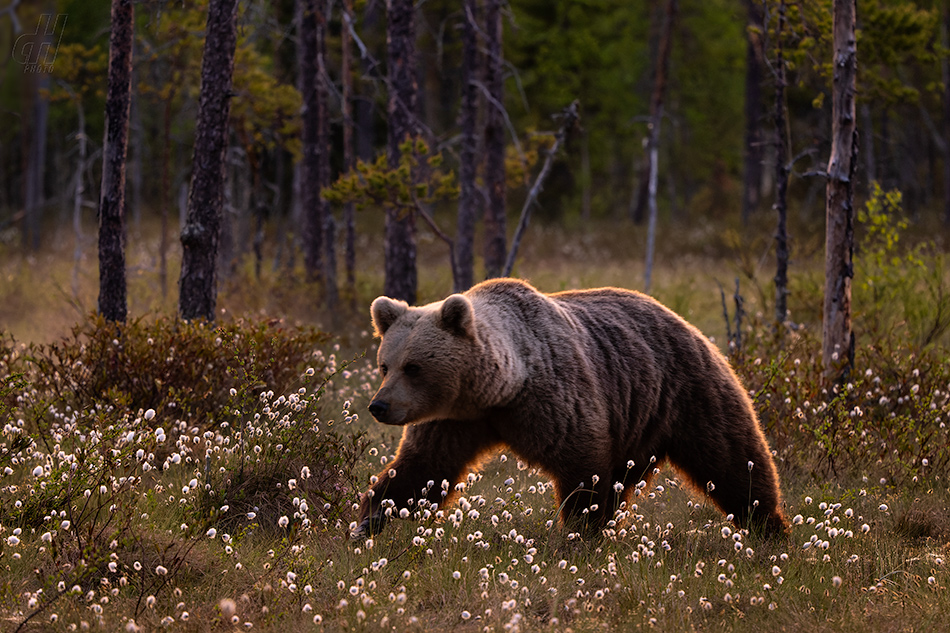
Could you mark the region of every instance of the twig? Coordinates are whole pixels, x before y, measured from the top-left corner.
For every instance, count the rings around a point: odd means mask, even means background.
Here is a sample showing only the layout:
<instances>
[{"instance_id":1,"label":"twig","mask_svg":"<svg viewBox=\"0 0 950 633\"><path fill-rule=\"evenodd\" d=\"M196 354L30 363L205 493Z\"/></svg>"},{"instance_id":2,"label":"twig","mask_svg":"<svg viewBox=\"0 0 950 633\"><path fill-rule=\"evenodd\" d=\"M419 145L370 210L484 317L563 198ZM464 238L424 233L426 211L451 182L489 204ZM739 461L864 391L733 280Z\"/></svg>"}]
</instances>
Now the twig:
<instances>
[{"instance_id":1,"label":"twig","mask_svg":"<svg viewBox=\"0 0 950 633\"><path fill-rule=\"evenodd\" d=\"M723 285L717 280L717 284L719 288L721 297L723 315L726 327L727 343L733 340L730 321L728 311Z\"/></svg>"},{"instance_id":2,"label":"twig","mask_svg":"<svg viewBox=\"0 0 950 633\"><path fill-rule=\"evenodd\" d=\"M740 281L739 277L736 277L735 282L736 288L734 296L735 306L736 307L734 316L735 324L735 343L737 352L741 350L742 339L741 330L742 319L745 313L744 312L743 305L744 301L740 293Z\"/></svg>"},{"instance_id":3,"label":"twig","mask_svg":"<svg viewBox=\"0 0 950 633\"><path fill-rule=\"evenodd\" d=\"M503 104L493 97L485 85L482 82L476 81L471 82L481 90L488 102L497 110L498 110L504 119L510 135L522 162L525 163L526 161L517 133Z\"/></svg>"},{"instance_id":4,"label":"twig","mask_svg":"<svg viewBox=\"0 0 950 633\"><path fill-rule=\"evenodd\" d=\"M575 99L563 112L563 121L561 127L556 135L554 144L549 151L541 170L536 179L523 206L517 228L515 232L502 275L504 277L510 277L519 246L530 217L530 210L541 190L544 182L549 172L555 156L566 137L568 130L572 128L578 119L578 112L579 102Z\"/></svg>"},{"instance_id":5,"label":"twig","mask_svg":"<svg viewBox=\"0 0 950 633\"><path fill-rule=\"evenodd\" d=\"M426 222L436 235L444 241L448 246L450 262L453 276L453 289L458 291L458 279L460 278L456 260L454 246L455 248L454 240L441 230L434 220L421 203L417 202L414 208Z\"/></svg>"}]
</instances>

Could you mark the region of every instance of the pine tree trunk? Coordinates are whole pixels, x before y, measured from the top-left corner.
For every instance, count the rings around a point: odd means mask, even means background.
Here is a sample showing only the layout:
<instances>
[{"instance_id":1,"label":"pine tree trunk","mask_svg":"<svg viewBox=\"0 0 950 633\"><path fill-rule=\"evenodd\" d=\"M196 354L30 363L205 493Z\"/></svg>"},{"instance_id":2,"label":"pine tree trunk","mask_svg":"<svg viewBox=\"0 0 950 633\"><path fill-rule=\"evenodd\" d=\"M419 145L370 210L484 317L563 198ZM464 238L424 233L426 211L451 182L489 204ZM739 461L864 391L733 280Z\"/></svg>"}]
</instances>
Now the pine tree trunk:
<instances>
[{"instance_id":1,"label":"pine tree trunk","mask_svg":"<svg viewBox=\"0 0 950 633\"><path fill-rule=\"evenodd\" d=\"M944 225L950 227L950 64L945 56L941 56L941 74L944 85L943 98L943 121L945 145L944 164L944 214L943 219ZM947 47L950 43L950 6L944 8L941 32L941 45Z\"/></svg>"},{"instance_id":2,"label":"pine tree trunk","mask_svg":"<svg viewBox=\"0 0 950 633\"><path fill-rule=\"evenodd\" d=\"M828 384L845 381L853 368L855 345L851 319L851 286L853 275L852 259L854 239L853 177L857 160L857 137L855 115L855 102L857 67L857 50L855 33L856 15L856 0L835 0L833 11L834 70L832 100L832 150L827 170L828 178L826 193L826 243L825 290L823 320L823 355L824 377Z\"/></svg>"},{"instance_id":3,"label":"pine tree trunk","mask_svg":"<svg viewBox=\"0 0 950 633\"><path fill-rule=\"evenodd\" d=\"M352 59L352 44L350 32L346 25L346 19L353 20L352 0L344 0L343 9L345 16L344 24L341 30L342 66L341 71L343 127L343 172L348 172L355 167L354 148L354 129ZM351 202L344 204L346 286L352 307L356 308L355 251L355 204Z\"/></svg>"},{"instance_id":4,"label":"pine tree trunk","mask_svg":"<svg viewBox=\"0 0 950 633\"><path fill-rule=\"evenodd\" d=\"M321 224L323 241L322 272L326 303L331 315L335 315L338 304L338 290L335 245L335 224L330 205L321 195L322 189L331 185L331 166L330 123L328 87L329 76L325 65L326 59L327 15L323 8L323 0L313 0L316 19L316 73L315 82L318 119L317 149L319 158L319 167L317 173L317 221Z\"/></svg>"},{"instance_id":5,"label":"pine tree trunk","mask_svg":"<svg viewBox=\"0 0 950 633\"><path fill-rule=\"evenodd\" d=\"M99 287L98 310L103 317L112 322L125 322L127 315L125 256L125 176L131 96L132 48L134 29L132 0L113 0L111 11L110 55L106 104L106 126L103 147L103 162L99 214Z\"/></svg>"},{"instance_id":6,"label":"pine tree trunk","mask_svg":"<svg viewBox=\"0 0 950 633\"><path fill-rule=\"evenodd\" d=\"M775 207L777 214L776 245L775 310L776 333L782 333L780 325L785 323L787 315L788 280L787 276L789 253L787 227L787 191L789 171L788 164L788 150L786 140L786 121L785 102L786 74L782 39L786 16L785 4L783 0L779 5L778 26L776 32L777 55L776 60L775 116L776 180Z\"/></svg>"},{"instance_id":7,"label":"pine tree trunk","mask_svg":"<svg viewBox=\"0 0 950 633\"><path fill-rule=\"evenodd\" d=\"M761 193L762 169L763 158L761 125L762 107L762 53L759 42L761 37L758 32L747 33L747 63L745 81L745 144L744 161L742 223L746 224L753 213L758 209ZM747 0L748 17L750 26L759 31L764 28L761 5L758 0Z\"/></svg>"},{"instance_id":8,"label":"pine tree trunk","mask_svg":"<svg viewBox=\"0 0 950 633\"><path fill-rule=\"evenodd\" d=\"M505 131L503 116L504 99L502 41L502 25L501 0L487 0L485 25L486 43L486 84L490 97L486 112L485 139L486 158L485 169L485 178L488 191L488 203L484 216L485 231L484 258L486 278L498 277L503 270L507 254L506 239Z\"/></svg>"},{"instance_id":9,"label":"pine tree trunk","mask_svg":"<svg viewBox=\"0 0 950 633\"><path fill-rule=\"evenodd\" d=\"M237 0L210 0L202 63L201 84L194 150L192 183L188 199L186 222L181 231L183 254L180 281L179 311L182 318L187 320L198 319L214 320L216 301L216 263L222 216L225 170L225 154L228 144L228 126L236 36Z\"/></svg>"},{"instance_id":10,"label":"pine tree trunk","mask_svg":"<svg viewBox=\"0 0 950 633\"><path fill-rule=\"evenodd\" d=\"M319 192L324 158L321 117L320 92L317 61L318 51L318 23L322 18L316 7L320 0L298 0L301 5L299 13L300 20L298 33L300 50L300 81L303 104L303 126L302 135L303 155L300 186L303 218L303 247L306 272L310 281L323 282L324 227Z\"/></svg>"},{"instance_id":11,"label":"pine tree trunk","mask_svg":"<svg viewBox=\"0 0 950 633\"><path fill-rule=\"evenodd\" d=\"M387 0L387 42L389 94L388 99L388 161L391 168L398 166L401 153L399 146L408 138L418 136L416 63L415 58L415 8L412 0ZM413 304L416 300L417 282L415 218L413 213L390 207L386 211L385 264L384 292L387 296Z\"/></svg>"},{"instance_id":12,"label":"pine tree trunk","mask_svg":"<svg viewBox=\"0 0 950 633\"><path fill-rule=\"evenodd\" d=\"M454 292L463 292L474 284L474 243L475 227L479 211L479 196L476 185L478 139L477 134L478 96L477 80L478 58L478 25L479 9L477 0L465 0L463 4L463 56L461 74L461 126L462 140L460 154L460 189L456 245L456 268L459 274Z\"/></svg>"}]
</instances>

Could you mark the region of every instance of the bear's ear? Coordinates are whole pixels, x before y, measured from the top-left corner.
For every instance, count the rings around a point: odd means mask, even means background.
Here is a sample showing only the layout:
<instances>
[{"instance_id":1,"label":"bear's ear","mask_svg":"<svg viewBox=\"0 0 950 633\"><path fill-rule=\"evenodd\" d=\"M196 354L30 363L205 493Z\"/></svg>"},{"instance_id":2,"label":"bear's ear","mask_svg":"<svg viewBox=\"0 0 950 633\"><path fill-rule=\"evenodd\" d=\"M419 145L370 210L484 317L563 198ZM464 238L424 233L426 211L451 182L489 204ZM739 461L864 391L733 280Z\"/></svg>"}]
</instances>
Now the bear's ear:
<instances>
[{"instance_id":1,"label":"bear's ear","mask_svg":"<svg viewBox=\"0 0 950 633\"><path fill-rule=\"evenodd\" d=\"M371 306L371 313L376 337L382 337L393 323L408 310L408 304L400 300L394 300L388 297L380 296L374 300Z\"/></svg>"},{"instance_id":2,"label":"bear's ear","mask_svg":"<svg viewBox=\"0 0 950 633\"><path fill-rule=\"evenodd\" d=\"M476 338L474 315L474 310L468 298L460 294L453 294L443 301L439 318L440 327L456 335Z\"/></svg>"}]
</instances>

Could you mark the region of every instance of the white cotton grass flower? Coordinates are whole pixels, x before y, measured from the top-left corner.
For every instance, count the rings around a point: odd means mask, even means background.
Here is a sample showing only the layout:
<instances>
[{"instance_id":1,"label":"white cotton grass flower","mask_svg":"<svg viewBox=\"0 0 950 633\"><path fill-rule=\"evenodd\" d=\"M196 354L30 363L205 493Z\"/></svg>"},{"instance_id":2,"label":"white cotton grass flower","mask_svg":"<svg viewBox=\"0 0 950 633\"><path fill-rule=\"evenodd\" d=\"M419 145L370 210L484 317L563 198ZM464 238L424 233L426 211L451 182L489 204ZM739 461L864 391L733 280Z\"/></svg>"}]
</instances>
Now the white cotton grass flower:
<instances>
[{"instance_id":1,"label":"white cotton grass flower","mask_svg":"<svg viewBox=\"0 0 950 633\"><path fill-rule=\"evenodd\" d=\"M229 620L235 615L236 611L236 605L235 601L229 598L225 598L220 601L218 605L223 617Z\"/></svg>"}]
</instances>

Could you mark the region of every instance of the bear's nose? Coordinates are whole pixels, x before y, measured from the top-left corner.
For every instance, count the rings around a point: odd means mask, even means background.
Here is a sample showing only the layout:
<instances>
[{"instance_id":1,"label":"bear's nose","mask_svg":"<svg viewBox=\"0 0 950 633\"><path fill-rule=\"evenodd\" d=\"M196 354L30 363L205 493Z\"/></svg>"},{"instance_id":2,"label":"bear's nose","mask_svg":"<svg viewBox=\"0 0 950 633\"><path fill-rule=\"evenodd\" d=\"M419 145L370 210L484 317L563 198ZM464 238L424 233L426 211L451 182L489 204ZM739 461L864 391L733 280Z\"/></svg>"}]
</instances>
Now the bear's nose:
<instances>
[{"instance_id":1,"label":"bear's nose","mask_svg":"<svg viewBox=\"0 0 950 633\"><path fill-rule=\"evenodd\" d=\"M382 422L389 409L389 403L382 401L373 401L369 406L369 411L378 421Z\"/></svg>"}]
</instances>

